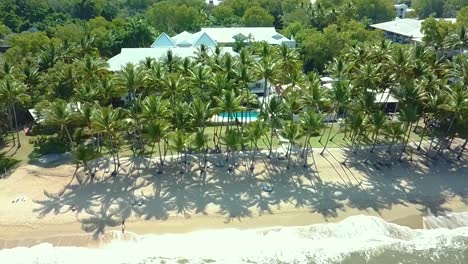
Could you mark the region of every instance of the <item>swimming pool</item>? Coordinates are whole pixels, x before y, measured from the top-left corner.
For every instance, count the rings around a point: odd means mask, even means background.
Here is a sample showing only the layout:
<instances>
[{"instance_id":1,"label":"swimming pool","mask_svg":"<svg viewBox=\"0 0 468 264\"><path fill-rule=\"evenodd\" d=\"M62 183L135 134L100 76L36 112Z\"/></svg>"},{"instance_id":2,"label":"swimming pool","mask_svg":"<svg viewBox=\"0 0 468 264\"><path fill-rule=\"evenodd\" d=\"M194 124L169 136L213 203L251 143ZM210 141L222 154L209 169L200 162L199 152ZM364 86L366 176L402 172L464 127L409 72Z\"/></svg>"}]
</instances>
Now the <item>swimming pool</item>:
<instances>
[{"instance_id":1,"label":"swimming pool","mask_svg":"<svg viewBox=\"0 0 468 264\"><path fill-rule=\"evenodd\" d=\"M251 112L236 112L232 113L231 119L236 119L234 118L247 120L250 121L257 120L259 115L259 112L253 111L249 111ZM226 118L226 120L229 116L229 113L225 112L218 114L219 117Z\"/></svg>"}]
</instances>

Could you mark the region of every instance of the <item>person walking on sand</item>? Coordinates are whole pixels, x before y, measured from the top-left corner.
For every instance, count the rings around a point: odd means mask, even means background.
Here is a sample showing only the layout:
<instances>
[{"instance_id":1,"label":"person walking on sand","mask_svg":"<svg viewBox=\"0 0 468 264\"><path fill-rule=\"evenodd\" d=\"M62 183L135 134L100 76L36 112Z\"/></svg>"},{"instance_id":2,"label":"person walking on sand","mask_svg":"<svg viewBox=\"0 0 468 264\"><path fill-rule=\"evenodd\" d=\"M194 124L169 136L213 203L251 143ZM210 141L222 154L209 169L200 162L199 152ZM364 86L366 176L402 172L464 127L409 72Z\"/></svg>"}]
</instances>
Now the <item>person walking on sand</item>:
<instances>
[{"instance_id":1,"label":"person walking on sand","mask_svg":"<svg viewBox=\"0 0 468 264\"><path fill-rule=\"evenodd\" d=\"M122 234L124 234L126 226L125 225L125 219L123 219L122 222L122 227L121 225L122 230Z\"/></svg>"}]
</instances>

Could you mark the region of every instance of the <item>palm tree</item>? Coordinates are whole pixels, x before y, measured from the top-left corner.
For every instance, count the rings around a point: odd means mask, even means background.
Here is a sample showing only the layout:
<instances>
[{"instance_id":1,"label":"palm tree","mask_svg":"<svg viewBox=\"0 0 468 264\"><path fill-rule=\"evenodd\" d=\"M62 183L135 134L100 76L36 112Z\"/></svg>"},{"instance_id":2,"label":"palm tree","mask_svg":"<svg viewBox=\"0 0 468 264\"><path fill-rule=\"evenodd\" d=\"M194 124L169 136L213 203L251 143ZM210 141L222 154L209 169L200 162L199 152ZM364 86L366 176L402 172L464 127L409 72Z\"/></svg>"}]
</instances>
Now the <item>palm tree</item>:
<instances>
[{"instance_id":1,"label":"palm tree","mask_svg":"<svg viewBox=\"0 0 468 264\"><path fill-rule=\"evenodd\" d=\"M125 89L128 94L128 99L130 102L134 100L138 91L141 89L144 84L143 73L139 68L131 63L127 63L117 75L117 81L118 85Z\"/></svg>"},{"instance_id":2,"label":"palm tree","mask_svg":"<svg viewBox=\"0 0 468 264\"><path fill-rule=\"evenodd\" d=\"M262 109L265 104L265 100L269 97L270 86L268 85L271 84L276 78L276 63L271 58L267 57L264 57L260 62L255 65L255 70L259 78L263 79L264 85L264 89L262 103Z\"/></svg>"},{"instance_id":3,"label":"palm tree","mask_svg":"<svg viewBox=\"0 0 468 264\"><path fill-rule=\"evenodd\" d=\"M111 176L117 176L117 168L120 167L120 163L118 149L118 138L120 131L121 133L123 114L122 109L118 108L115 109L110 106L97 109L94 113L91 120L92 122L92 127L95 132L104 134L107 138L114 164L114 169Z\"/></svg>"},{"instance_id":4,"label":"palm tree","mask_svg":"<svg viewBox=\"0 0 468 264\"><path fill-rule=\"evenodd\" d=\"M101 104L101 105L105 106L109 105L112 101L113 98L119 98L125 95L126 91L124 87L116 84L113 78L109 75L102 75L104 76L100 76L97 82L97 87L99 96L99 100Z\"/></svg>"},{"instance_id":5,"label":"palm tree","mask_svg":"<svg viewBox=\"0 0 468 264\"><path fill-rule=\"evenodd\" d=\"M350 132L350 137L351 145L350 150L346 158L343 162L345 165L351 155L351 153L352 153L356 154L359 148L359 143L361 139L364 135L365 130L366 132L366 127L367 117L365 113L362 109L354 109L347 117L346 121L348 125Z\"/></svg>"},{"instance_id":6,"label":"palm tree","mask_svg":"<svg viewBox=\"0 0 468 264\"><path fill-rule=\"evenodd\" d=\"M170 126L166 121L162 119L157 119L159 120L154 120L150 121L145 127L144 133L150 142L152 142L151 147L150 155L149 159L151 164L152 155L154 151L155 146L156 142L158 145L158 149L160 164L158 171L158 174L162 173L162 169L164 165L164 161L162 156L163 152L161 148L161 142L168 136Z\"/></svg>"},{"instance_id":7,"label":"palm tree","mask_svg":"<svg viewBox=\"0 0 468 264\"><path fill-rule=\"evenodd\" d=\"M243 106L241 106L242 98L241 96L236 96L234 91L232 90L226 90L222 95L222 97L215 97L218 107L218 111L224 112L227 113L228 117L226 128L226 130L230 130L230 129L232 118L236 117L237 118L234 114L237 112L245 111Z\"/></svg>"},{"instance_id":8,"label":"palm tree","mask_svg":"<svg viewBox=\"0 0 468 264\"><path fill-rule=\"evenodd\" d=\"M450 123L448 127L446 132L446 136L449 136L452 131L454 125L457 120L461 119L461 115L467 111L468 111L468 91L461 82L457 82L447 89L444 94L447 100L445 104L441 105L442 109L449 112L451 114ZM439 151L440 154L446 146L447 148L447 144L441 144Z\"/></svg>"},{"instance_id":9,"label":"palm tree","mask_svg":"<svg viewBox=\"0 0 468 264\"><path fill-rule=\"evenodd\" d=\"M323 117L322 115L317 113L313 110L309 110L302 115L300 123L301 124L302 134L305 135L305 141L303 150L304 164L303 166L306 167L308 166L308 152L310 145L310 140L311 138L320 134L320 131L324 126L322 121Z\"/></svg>"},{"instance_id":10,"label":"palm tree","mask_svg":"<svg viewBox=\"0 0 468 264\"><path fill-rule=\"evenodd\" d=\"M172 134L172 147L177 153L178 158L181 165L181 173L185 173L186 172L188 167L187 160L187 152L190 136L190 134L185 132L181 130L177 130L176 132ZM182 157L184 157L184 161L182 161Z\"/></svg>"},{"instance_id":11,"label":"palm tree","mask_svg":"<svg viewBox=\"0 0 468 264\"><path fill-rule=\"evenodd\" d=\"M268 158L271 158L273 145L273 138L275 134L276 129L281 126L281 122L285 114L285 107L283 103L279 97L273 97L265 106L260 113L260 117L264 122L268 122L268 124L270 131L270 135L268 139L269 151Z\"/></svg>"},{"instance_id":12,"label":"palm tree","mask_svg":"<svg viewBox=\"0 0 468 264\"><path fill-rule=\"evenodd\" d=\"M176 101L181 94L182 94L185 87L183 80L176 74L170 74L170 75L166 77L163 81L163 97L169 100L172 105L175 105Z\"/></svg>"},{"instance_id":13,"label":"palm tree","mask_svg":"<svg viewBox=\"0 0 468 264\"><path fill-rule=\"evenodd\" d=\"M201 128L201 132L204 133L205 129L206 123L213 115L213 113L210 102L206 102L201 99L202 98L197 97L190 106L190 118L193 122L193 127L196 127Z\"/></svg>"},{"instance_id":14,"label":"palm tree","mask_svg":"<svg viewBox=\"0 0 468 264\"><path fill-rule=\"evenodd\" d=\"M239 131L235 129L230 129L228 130L227 130L222 138L222 142L226 147L226 162L230 161L229 160L229 155L232 151L232 159L234 163L235 161L235 151L239 151L241 144L242 146L242 135L240 135ZM234 166L230 166L229 170L232 172L234 168Z\"/></svg>"},{"instance_id":15,"label":"palm tree","mask_svg":"<svg viewBox=\"0 0 468 264\"><path fill-rule=\"evenodd\" d=\"M333 82L333 84L331 94L331 100L333 104L332 110L334 110L333 120L328 133L324 147L320 154L323 155L324 151L325 151L329 141L331 132L333 128L333 126L341 110L345 110L344 109L348 103L350 99L349 82L344 80L340 80Z\"/></svg>"},{"instance_id":16,"label":"palm tree","mask_svg":"<svg viewBox=\"0 0 468 264\"><path fill-rule=\"evenodd\" d=\"M9 109L10 119L14 121L17 138L18 143L17 148L21 147L19 136L18 123L16 111L16 106L21 105L28 101L31 98L27 94L27 87L22 83L18 82L13 78L4 78L0 83L0 98L7 104Z\"/></svg>"},{"instance_id":17,"label":"palm tree","mask_svg":"<svg viewBox=\"0 0 468 264\"><path fill-rule=\"evenodd\" d=\"M282 44L279 48L277 52L278 62L278 67L281 71L280 76L281 74L281 80L283 84L287 84L286 78L286 74L289 73L293 72L297 70L299 65L299 55L296 50L289 48L286 44Z\"/></svg>"},{"instance_id":18,"label":"palm tree","mask_svg":"<svg viewBox=\"0 0 468 264\"><path fill-rule=\"evenodd\" d=\"M370 151L371 153L375 151L374 150L378 140L379 133L381 130L385 125L387 118L386 113L380 110L375 110L375 111L371 113L370 118L371 132L373 133L372 138L373 143L372 147Z\"/></svg>"},{"instance_id":19,"label":"palm tree","mask_svg":"<svg viewBox=\"0 0 468 264\"><path fill-rule=\"evenodd\" d=\"M419 109L417 105L413 104L409 105L403 106L400 109L400 120L404 122L405 122L405 126L407 127L407 134L406 139L399 157L399 161L401 161L403 153L404 153L408 145L408 144L412 130L413 123L417 121L418 119L419 113Z\"/></svg>"},{"instance_id":20,"label":"palm tree","mask_svg":"<svg viewBox=\"0 0 468 264\"><path fill-rule=\"evenodd\" d=\"M245 137L246 141L250 142L250 148L252 151L252 162L250 168L251 171L253 171L255 167L255 162L256 152L259 148L258 147L258 142L267 132L267 127L263 121L258 120L248 124L244 132L245 132Z\"/></svg>"},{"instance_id":21,"label":"palm tree","mask_svg":"<svg viewBox=\"0 0 468 264\"><path fill-rule=\"evenodd\" d=\"M404 139L405 131L401 122L392 122L387 124L384 128L385 128L385 133L387 137L391 138L391 142L387 151L389 153L391 153L392 146L399 141L401 141Z\"/></svg>"},{"instance_id":22,"label":"palm tree","mask_svg":"<svg viewBox=\"0 0 468 264\"><path fill-rule=\"evenodd\" d=\"M65 101L60 99L56 99L45 111L44 116L44 123L47 124L60 127L60 134L63 135L64 130L68 138L71 146L74 147L74 142L69 131L68 126L70 125L77 119L76 115L72 110L70 105Z\"/></svg>"},{"instance_id":23,"label":"palm tree","mask_svg":"<svg viewBox=\"0 0 468 264\"><path fill-rule=\"evenodd\" d=\"M447 48L452 49L458 49L462 55L467 47L468 49L468 33L467 29L463 24L458 30L450 35L446 40L446 44Z\"/></svg>"},{"instance_id":24,"label":"palm tree","mask_svg":"<svg viewBox=\"0 0 468 264\"><path fill-rule=\"evenodd\" d=\"M195 149L203 154L203 166L201 166L201 160L199 157L199 165L202 172L204 173L206 169L207 163L208 142L208 136L204 134L204 133L201 128L195 133L195 137L193 141L193 145Z\"/></svg>"},{"instance_id":25,"label":"palm tree","mask_svg":"<svg viewBox=\"0 0 468 264\"><path fill-rule=\"evenodd\" d=\"M107 63L100 58L98 58L88 55L86 55L83 59L78 62L79 71L82 78L82 80L87 81L96 80L105 75L109 72Z\"/></svg>"},{"instance_id":26,"label":"palm tree","mask_svg":"<svg viewBox=\"0 0 468 264\"><path fill-rule=\"evenodd\" d=\"M280 133L282 137L283 137L288 140L288 146L286 154L286 156L288 160L287 169L289 169L290 168L291 158L292 149L293 145L297 143L297 141L302 135L298 124L292 121L286 121L283 126L283 128Z\"/></svg>"},{"instance_id":27,"label":"palm tree","mask_svg":"<svg viewBox=\"0 0 468 264\"><path fill-rule=\"evenodd\" d=\"M163 99L159 96L153 95L149 95L151 96L148 96L143 100L141 104L142 112L141 114L143 119L147 121L152 121L162 119L168 119L170 115L170 104L167 100Z\"/></svg>"},{"instance_id":28,"label":"palm tree","mask_svg":"<svg viewBox=\"0 0 468 264\"><path fill-rule=\"evenodd\" d=\"M83 165L83 166L88 172L90 176L90 180L92 183L95 177L95 171L89 166L89 162L93 160L98 157L98 155L92 148L79 144L71 153L74 160L77 165L78 166Z\"/></svg>"}]
</instances>

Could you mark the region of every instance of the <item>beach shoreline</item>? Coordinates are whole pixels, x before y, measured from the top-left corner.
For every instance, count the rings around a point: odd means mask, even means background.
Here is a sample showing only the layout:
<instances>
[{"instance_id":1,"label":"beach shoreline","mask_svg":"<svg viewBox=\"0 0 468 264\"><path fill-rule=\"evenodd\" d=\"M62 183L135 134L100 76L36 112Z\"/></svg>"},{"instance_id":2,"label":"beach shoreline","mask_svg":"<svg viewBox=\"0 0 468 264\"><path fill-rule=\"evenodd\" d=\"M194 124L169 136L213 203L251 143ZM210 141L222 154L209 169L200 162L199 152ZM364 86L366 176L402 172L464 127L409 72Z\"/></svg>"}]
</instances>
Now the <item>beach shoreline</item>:
<instances>
[{"instance_id":1,"label":"beach shoreline","mask_svg":"<svg viewBox=\"0 0 468 264\"><path fill-rule=\"evenodd\" d=\"M274 183L275 189L271 195L262 193L249 177L226 183L232 176L222 174L217 167L210 174L220 180L204 191L208 194L216 192L217 197L211 198L199 213L195 192L199 187L196 174L182 178L168 178L177 174L177 168L167 169L168 179L159 184L157 176L150 176L143 170L136 177L123 177L116 183L105 181L82 185L70 182L74 169L74 165L64 164L50 168L28 165L16 169L9 178L0 181L0 249L22 246L30 247L42 243L50 243L56 246L100 247L111 241L121 239L133 239L137 236L148 235L181 234L205 230L236 229L243 230L283 226L303 226L326 223L336 223L355 215L377 216L388 222L416 229L423 229L423 215L454 212L468 212L468 206L464 195L468 188L468 184L463 178L467 164L464 160L459 164L441 163L431 168L425 167L422 157L415 156L416 161L421 157L421 162L397 164L391 170L367 170L359 165L345 167L340 164L342 152L338 150L331 150L331 155L320 156L314 153L314 159L320 172L319 179L308 176L300 166L290 171L276 171L275 167L259 162L256 168L256 178L268 177L269 181ZM158 186L171 198L166 202L172 206L163 215L161 198L154 198L162 192L154 186ZM129 206L130 192L146 199L142 208ZM184 186L177 189L160 187L173 181ZM121 235L121 219L125 219L125 236ZM189 193L183 202L178 200L182 191ZM70 209L70 204L78 203L79 209L75 212ZM13 202L18 195L25 197L25 201ZM70 188L60 197L56 196L66 187ZM303 197L298 195L306 191L311 192ZM131 184L138 187L128 189ZM193 204L188 197L196 200ZM245 207L238 206L245 203Z\"/></svg>"}]
</instances>

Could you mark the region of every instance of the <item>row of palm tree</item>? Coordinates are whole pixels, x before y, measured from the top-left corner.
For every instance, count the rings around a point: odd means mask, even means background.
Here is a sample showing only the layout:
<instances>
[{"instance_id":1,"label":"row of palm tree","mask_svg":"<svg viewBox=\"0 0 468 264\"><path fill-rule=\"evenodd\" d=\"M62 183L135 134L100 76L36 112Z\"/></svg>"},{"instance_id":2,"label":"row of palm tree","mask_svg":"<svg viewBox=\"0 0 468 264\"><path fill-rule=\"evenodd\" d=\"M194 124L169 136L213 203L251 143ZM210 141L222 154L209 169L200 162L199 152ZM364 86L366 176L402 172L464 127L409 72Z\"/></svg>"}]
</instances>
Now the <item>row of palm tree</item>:
<instances>
[{"instance_id":1,"label":"row of palm tree","mask_svg":"<svg viewBox=\"0 0 468 264\"><path fill-rule=\"evenodd\" d=\"M188 170L188 153L197 153L202 170L206 165L208 152L224 152L227 161L235 161L238 150L250 150L250 169L254 169L262 141L267 146L269 159L273 156L277 140L283 137L288 142L285 155L290 168L295 152L307 168L311 149L311 139L316 136L323 146L321 154L325 153L329 143L340 137L347 143L341 147L349 149L345 164L352 154L364 149L370 158L377 145L385 144L390 154L395 147L399 149L398 159L402 160L409 149L413 150L410 144L414 137L413 130L423 124L416 143L421 151L425 137L430 139L429 154L433 148L440 156L456 137L464 137L466 146L466 124L468 108L468 61L462 54L451 62L442 58L429 47L400 45L383 42L351 47L327 66L327 73L335 80L330 89L323 86L317 73L305 75L297 52L285 46L272 47L264 43L242 49L237 57L222 53L218 47L212 54L204 46L200 47L194 58L177 59L169 50L165 59L159 61L149 58L137 65L129 64L116 73L108 72L106 64L100 58L89 56L75 62L75 83L69 87L71 96L65 100L54 98L38 107L44 118L45 124L59 127L59 134L74 150L100 152L105 147L114 162L113 176L117 173L120 162L120 152L123 146L129 146L135 156L147 155L151 158L158 152L157 172L162 173L167 154L177 154L183 171ZM28 85L25 77L11 74L0 82L1 95L11 93L7 101L14 117L15 104L26 100ZM263 80L263 97L259 98L251 92L248 86L258 80ZM398 107L391 113L395 118L389 120L388 107L393 97L399 100ZM252 123L248 118L250 111L259 111L259 118ZM91 148L82 148L87 138L94 138ZM226 122L215 122L224 120L216 117L223 113L227 118ZM119 97L126 97L125 104L117 104ZM294 151L298 145L302 146L300 151ZM278 91L271 94L272 86ZM462 157L463 147L457 155Z\"/></svg>"}]
</instances>

